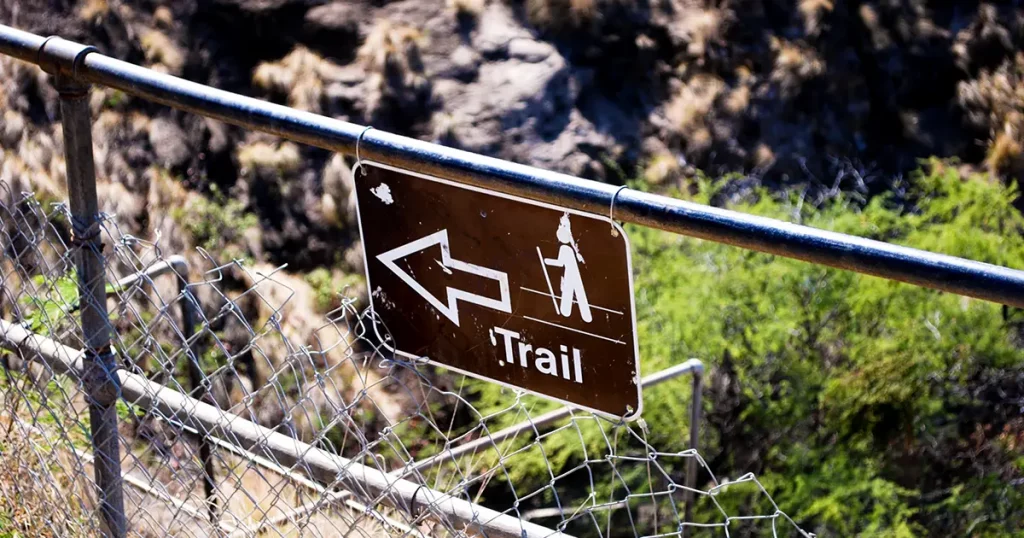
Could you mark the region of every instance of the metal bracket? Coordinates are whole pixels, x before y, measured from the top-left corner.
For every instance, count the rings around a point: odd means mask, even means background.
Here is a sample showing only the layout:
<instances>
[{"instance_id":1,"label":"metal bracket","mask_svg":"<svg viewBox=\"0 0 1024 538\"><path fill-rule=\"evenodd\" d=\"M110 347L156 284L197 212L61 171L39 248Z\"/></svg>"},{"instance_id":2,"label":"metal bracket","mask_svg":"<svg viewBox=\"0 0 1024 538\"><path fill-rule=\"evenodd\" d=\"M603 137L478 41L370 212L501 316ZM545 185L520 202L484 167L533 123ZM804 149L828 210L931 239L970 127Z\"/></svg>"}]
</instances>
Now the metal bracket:
<instances>
[{"instance_id":1,"label":"metal bracket","mask_svg":"<svg viewBox=\"0 0 1024 538\"><path fill-rule=\"evenodd\" d=\"M87 90L88 86L80 81L80 69L87 55L92 52L98 52L98 48L67 40L57 36L50 36L44 40L37 50L37 63L45 71L57 77L57 90L63 94L69 93L74 94Z\"/></svg>"},{"instance_id":2,"label":"metal bracket","mask_svg":"<svg viewBox=\"0 0 1024 538\"><path fill-rule=\"evenodd\" d=\"M120 396L121 390L120 383L116 373L117 368L116 357L112 344L109 343L95 350L85 350L85 360L86 374L82 380L88 392L90 398L104 407L113 405Z\"/></svg>"},{"instance_id":3,"label":"metal bracket","mask_svg":"<svg viewBox=\"0 0 1024 538\"><path fill-rule=\"evenodd\" d=\"M102 230L99 220L95 219L90 223L81 222L78 218L72 217L72 236L69 242L69 246L78 249L89 246L102 252L104 246L101 241L95 241L101 237Z\"/></svg>"}]
</instances>

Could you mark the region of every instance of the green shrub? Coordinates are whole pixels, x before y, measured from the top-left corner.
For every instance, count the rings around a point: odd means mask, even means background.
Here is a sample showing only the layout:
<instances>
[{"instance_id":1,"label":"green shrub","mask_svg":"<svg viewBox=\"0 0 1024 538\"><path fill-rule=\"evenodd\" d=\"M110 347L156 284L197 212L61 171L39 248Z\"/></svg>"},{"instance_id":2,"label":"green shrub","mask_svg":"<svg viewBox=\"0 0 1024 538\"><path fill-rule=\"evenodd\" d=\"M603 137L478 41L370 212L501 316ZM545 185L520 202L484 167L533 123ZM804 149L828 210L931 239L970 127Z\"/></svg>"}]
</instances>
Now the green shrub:
<instances>
[{"instance_id":1,"label":"green shrub","mask_svg":"<svg viewBox=\"0 0 1024 538\"><path fill-rule=\"evenodd\" d=\"M364 286L364 278L358 274L335 274L329 269L320 266L304 276L304 280L311 286L314 296L314 302L316 310L321 313L328 313L340 307L342 303L342 299L348 296L359 296L361 290Z\"/></svg>"},{"instance_id":2,"label":"green shrub","mask_svg":"<svg viewBox=\"0 0 1024 538\"><path fill-rule=\"evenodd\" d=\"M211 197L197 197L195 201L186 206L172 209L172 217L183 226L196 245L212 253L219 259L237 259L243 257L246 250L240 246L243 234L247 229L256 227L260 224L255 214L247 212L244 204L239 200L227 197L214 187Z\"/></svg>"},{"instance_id":3,"label":"green shrub","mask_svg":"<svg viewBox=\"0 0 1024 538\"><path fill-rule=\"evenodd\" d=\"M629 227L636 277L636 301L643 373L651 373L695 356L709 366L703 454L720 478L756 472L780 506L810 532L833 536L1021 535L1024 493L1011 485L1022 476L1019 439L1024 439L1024 424L1014 401L1024 390L1012 382L1024 374L1024 354L1013 339L1017 326L999 305L648 229ZM904 198L881 194L865 206L838 197L815 208L759 189L731 209L1012 267L1024 268L1024 219L1012 204L1019 192L982 176L960 177L954 169L935 160L910 179ZM516 491L534 491L549 482L548 466L564 470L581 461L580 438L593 459L608 453L601 427L581 425L548 437L543 452L528 450L509 468ZM645 391L645 416L651 444L664 451L685 449L690 391L681 379ZM508 393L491 384L473 383L483 414L508 406ZM765 500L739 495L728 510L731 515L771 514ZM692 200L709 204L729 181L700 179L694 185ZM699 521L721 521L705 496L695 517ZM647 476L620 477L642 492ZM660 462L681 483L683 467ZM555 405L531 399L538 411ZM608 476L594 479L594 484L613 483ZM730 528L743 536L741 521ZM589 493L580 490L576 504Z\"/></svg>"}]
</instances>

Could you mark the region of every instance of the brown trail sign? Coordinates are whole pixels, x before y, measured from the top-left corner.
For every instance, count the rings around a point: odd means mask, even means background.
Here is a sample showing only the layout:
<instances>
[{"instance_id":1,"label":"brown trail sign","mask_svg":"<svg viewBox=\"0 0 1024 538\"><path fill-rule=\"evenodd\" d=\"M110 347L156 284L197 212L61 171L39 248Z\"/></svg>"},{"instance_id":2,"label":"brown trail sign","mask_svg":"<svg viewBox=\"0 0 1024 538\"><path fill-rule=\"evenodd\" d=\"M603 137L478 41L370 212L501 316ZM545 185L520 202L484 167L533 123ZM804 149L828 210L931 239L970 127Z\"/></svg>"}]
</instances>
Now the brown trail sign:
<instances>
[{"instance_id":1,"label":"brown trail sign","mask_svg":"<svg viewBox=\"0 0 1024 538\"><path fill-rule=\"evenodd\" d=\"M397 344L396 353L408 358L424 358L450 369L525 390L617 417L637 418L641 408L639 360L637 345L629 244L622 229L606 218L365 162L355 171L357 203L371 302L385 339L385 345Z\"/></svg>"}]
</instances>

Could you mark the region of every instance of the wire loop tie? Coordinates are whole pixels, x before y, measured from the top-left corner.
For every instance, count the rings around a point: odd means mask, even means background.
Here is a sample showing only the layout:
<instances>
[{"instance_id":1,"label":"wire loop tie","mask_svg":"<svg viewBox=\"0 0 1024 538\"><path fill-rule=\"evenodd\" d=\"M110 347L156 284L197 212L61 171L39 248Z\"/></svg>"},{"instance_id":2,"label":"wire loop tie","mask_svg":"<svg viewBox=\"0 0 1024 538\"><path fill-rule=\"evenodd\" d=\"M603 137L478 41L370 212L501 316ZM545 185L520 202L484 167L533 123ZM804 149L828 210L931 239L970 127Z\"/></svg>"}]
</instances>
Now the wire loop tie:
<instances>
[{"instance_id":1,"label":"wire loop tie","mask_svg":"<svg viewBox=\"0 0 1024 538\"><path fill-rule=\"evenodd\" d=\"M362 164L360 149L361 142L366 132L374 128L371 126L366 126L360 133L356 141L355 152L356 162L354 168L362 172L362 175L366 176L366 171Z\"/></svg>"},{"instance_id":2,"label":"wire loop tie","mask_svg":"<svg viewBox=\"0 0 1024 538\"><path fill-rule=\"evenodd\" d=\"M611 199L609 213L609 217L611 232L612 237L618 237L618 232L615 227L614 222L614 210L615 204L617 197L621 191L627 188L627 185L622 185L616 190Z\"/></svg>"}]
</instances>

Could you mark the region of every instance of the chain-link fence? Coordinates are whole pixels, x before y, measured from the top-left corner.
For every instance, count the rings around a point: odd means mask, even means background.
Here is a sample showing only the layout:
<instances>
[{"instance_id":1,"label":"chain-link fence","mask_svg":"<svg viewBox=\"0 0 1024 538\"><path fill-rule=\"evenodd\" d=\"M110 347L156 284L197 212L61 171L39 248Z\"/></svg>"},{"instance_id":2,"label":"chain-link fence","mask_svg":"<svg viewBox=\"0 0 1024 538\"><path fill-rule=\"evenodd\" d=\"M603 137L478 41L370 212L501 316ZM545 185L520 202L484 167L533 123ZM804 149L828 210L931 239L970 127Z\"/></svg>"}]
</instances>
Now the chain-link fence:
<instances>
[{"instance_id":1,"label":"chain-link fence","mask_svg":"<svg viewBox=\"0 0 1024 538\"><path fill-rule=\"evenodd\" d=\"M280 270L258 271L238 262L219 264L209 253L196 253L192 264L150 242L121 233L114 217L105 216L93 226L78 226L66 204L43 205L29 193L12 192L4 184L0 206L3 240L0 342L4 348L0 386L0 518L26 534L65 536L101 534L121 520L129 535L243 536L432 535L543 536L559 533L581 536L805 535L774 503L753 476L720 481L695 451L662 451L650 441L645 422L623 423L566 408L507 389L481 390L484 383L390 355L376 340L372 317L355 292L342 291L341 306L320 320L293 306L289 274ZM91 354L82 330L81 265L90 255L102 261L111 342L108 348L120 390L112 402L120 462L105 461L110 453L99 434L103 393L102 353ZM645 378L645 383L671 382L680 373L700 371L697 361ZM686 488L688 472L698 472L695 489ZM117 473L104 479L96 470L105 465ZM498 393L498 402L481 396Z\"/></svg>"},{"instance_id":2,"label":"chain-link fence","mask_svg":"<svg viewBox=\"0 0 1024 538\"><path fill-rule=\"evenodd\" d=\"M479 187L680 234L1024 308L1024 272L711 207L545 171L427 143L211 88L104 56L89 46L0 26L0 53L38 65L54 77L60 104L68 203L45 201L0 185L0 535L112 535L254 536L259 535L474 535L511 538L558 535L606 537L717 536L810 536L779 508L753 475L720 480L694 447L699 435L701 362L693 359L643 378L643 385L679 383L678 376L692 373L694 383L659 395L693 403L694 419L669 431L650 430L642 418L634 422L609 419L389 353L380 340L389 336L366 307L361 290L339 290L332 313L317 315L287 270L222 258L223 253L163 251L160 239L131 237L98 210L88 83L318 148ZM816 504L802 508L812 518L829 509ZM24 182L49 193L35 178Z\"/></svg>"},{"instance_id":3,"label":"chain-link fence","mask_svg":"<svg viewBox=\"0 0 1024 538\"><path fill-rule=\"evenodd\" d=\"M87 87L80 76L91 48L0 27L2 52L42 63L54 76L60 99L69 202L44 202L0 183L0 367L0 528L31 535L339 536L357 535L476 535L493 537L767 535L807 536L775 503L752 474L730 481L718 479L696 450L658 449L691 445L698 439L702 365L694 359L643 378L644 386L674 382L682 374L693 374L693 393L684 386L675 395L694 402L693 421L672 432L649 431L644 421L612 420L389 353L394 344L357 290L338 290L337 307L324 316L315 314L286 269L251 265L205 252L163 252L160 241L124 234L115 217L98 213ZM276 123L295 111L275 108ZM181 86L176 94L213 91ZM365 127L354 142L357 159Z\"/></svg>"}]
</instances>

